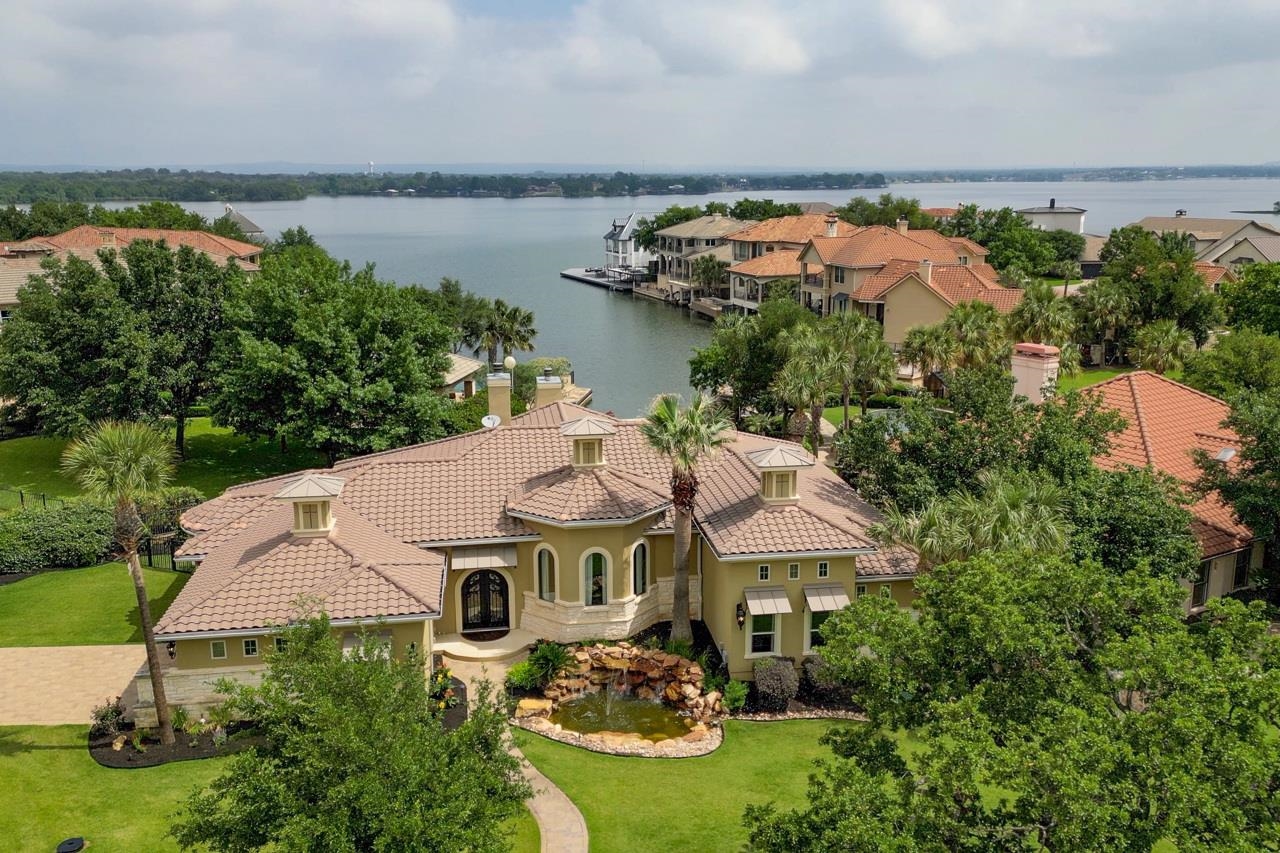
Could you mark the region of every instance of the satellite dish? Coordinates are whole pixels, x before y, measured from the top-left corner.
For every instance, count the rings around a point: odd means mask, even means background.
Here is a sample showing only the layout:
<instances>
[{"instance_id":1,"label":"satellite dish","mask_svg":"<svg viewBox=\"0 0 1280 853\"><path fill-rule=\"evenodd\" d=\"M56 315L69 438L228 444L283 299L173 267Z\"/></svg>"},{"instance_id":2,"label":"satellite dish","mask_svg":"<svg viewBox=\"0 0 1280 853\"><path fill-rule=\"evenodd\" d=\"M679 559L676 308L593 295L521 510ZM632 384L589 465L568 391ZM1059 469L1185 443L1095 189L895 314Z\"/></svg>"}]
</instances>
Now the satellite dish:
<instances>
[{"instance_id":1,"label":"satellite dish","mask_svg":"<svg viewBox=\"0 0 1280 853\"><path fill-rule=\"evenodd\" d=\"M484 428L489 429L497 427L501 422L501 418L497 415L493 414L489 414L482 417L481 422Z\"/></svg>"}]
</instances>

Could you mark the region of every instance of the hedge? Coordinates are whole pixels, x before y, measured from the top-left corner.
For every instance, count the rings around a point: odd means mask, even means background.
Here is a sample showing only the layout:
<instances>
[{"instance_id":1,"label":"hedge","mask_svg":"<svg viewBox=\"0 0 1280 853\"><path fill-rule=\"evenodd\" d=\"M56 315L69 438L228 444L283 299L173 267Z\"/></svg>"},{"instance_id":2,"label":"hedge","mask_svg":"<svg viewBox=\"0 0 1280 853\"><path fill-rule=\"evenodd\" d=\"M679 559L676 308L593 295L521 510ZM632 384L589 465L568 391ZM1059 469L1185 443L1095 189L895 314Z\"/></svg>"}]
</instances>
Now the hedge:
<instances>
[{"instance_id":1,"label":"hedge","mask_svg":"<svg viewBox=\"0 0 1280 853\"><path fill-rule=\"evenodd\" d=\"M101 562L112 551L114 527L113 515L110 509L82 500L69 500L61 506L46 508L25 508L0 517L0 573L24 573L56 568L71 568L91 565Z\"/></svg>"}]
</instances>

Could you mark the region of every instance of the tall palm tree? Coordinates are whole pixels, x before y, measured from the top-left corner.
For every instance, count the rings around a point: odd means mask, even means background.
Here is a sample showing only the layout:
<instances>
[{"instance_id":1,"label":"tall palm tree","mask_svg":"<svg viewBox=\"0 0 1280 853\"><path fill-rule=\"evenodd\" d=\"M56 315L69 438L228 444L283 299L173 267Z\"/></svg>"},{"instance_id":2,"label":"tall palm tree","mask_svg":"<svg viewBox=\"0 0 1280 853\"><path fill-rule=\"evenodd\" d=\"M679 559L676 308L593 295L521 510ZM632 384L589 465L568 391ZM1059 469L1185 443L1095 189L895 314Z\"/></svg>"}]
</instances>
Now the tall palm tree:
<instances>
[{"instance_id":1,"label":"tall palm tree","mask_svg":"<svg viewBox=\"0 0 1280 853\"><path fill-rule=\"evenodd\" d=\"M1055 266L1055 271L1057 275L1063 279L1063 297L1068 296L1068 287L1072 280L1080 279L1082 275L1081 267L1078 261L1072 260L1066 260L1058 262Z\"/></svg>"},{"instance_id":2,"label":"tall palm tree","mask_svg":"<svg viewBox=\"0 0 1280 853\"><path fill-rule=\"evenodd\" d=\"M873 394L883 393L891 389L897 372L897 359L892 350L879 334L858 341L848 365L849 371L846 376L852 379L852 385L859 395L861 414L866 417L869 397ZM844 426L848 426L848 414L846 406Z\"/></svg>"},{"instance_id":3,"label":"tall palm tree","mask_svg":"<svg viewBox=\"0 0 1280 853\"><path fill-rule=\"evenodd\" d=\"M533 351L536 332L533 312L515 305L508 305L503 299L495 299L493 305L499 340L502 347L502 354L504 359L516 350Z\"/></svg>"},{"instance_id":4,"label":"tall palm tree","mask_svg":"<svg viewBox=\"0 0 1280 853\"><path fill-rule=\"evenodd\" d=\"M1181 368L1194 352L1194 341L1191 333L1180 328L1174 320L1161 320L1146 325L1139 330L1136 336L1134 347L1135 359L1141 367L1161 374Z\"/></svg>"},{"instance_id":5,"label":"tall palm tree","mask_svg":"<svg viewBox=\"0 0 1280 853\"><path fill-rule=\"evenodd\" d=\"M854 360L864 341L873 336L882 338L882 331L877 323L861 313L844 312L830 315L821 321L821 331L835 352L838 360L837 372L840 385L844 426L848 426L851 394L857 379Z\"/></svg>"},{"instance_id":6,"label":"tall palm tree","mask_svg":"<svg viewBox=\"0 0 1280 853\"><path fill-rule=\"evenodd\" d=\"M922 375L926 377L934 372L941 372L949 370L956 365L959 355L958 341L943 322L929 325L910 327L905 334L901 353L904 360L919 369Z\"/></svg>"},{"instance_id":7,"label":"tall palm tree","mask_svg":"<svg viewBox=\"0 0 1280 853\"><path fill-rule=\"evenodd\" d=\"M1079 306L1086 328L1095 336L1094 340L1103 341L1115 338L1118 331L1132 322L1136 308L1125 288L1110 279L1103 278L1083 288L1079 294Z\"/></svg>"},{"instance_id":8,"label":"tall palm tree","mask_svg":"<svg viewBox=\"0 0 1280 853\"><path fill-rule=\"evenodd\" d=\"M61 468L92 498L113 505L116 540L120 546L135 589L162 744L170 745L175 739L153 627L145 581L138 556L138 545L144 533L136 501L156 494L173 478L174 448L167 436L153 427L139 423L106 421L96 425L65 449Z\"/></svg>"},{"instance_id":9,"label":"tall palm tree","mask_svg":"<svg viewBox=\"0 0 1280 853\"><path fill-rule=\"evenodd\" d=\"M892 507L886 510L884 520L869 527L868 532L882 544L902 546L916 553L922 569L992 551L1056 552L1065 547L1069 533L1064 513L1065 499L1063 490L1054 483L1028 476L984 472L979 478L979 489L976 493L964 491L936 499L916 513L903 513Z\"/></svg>"},{"instance_id":10,"label":"tall palm tree","mask_svg":"<svg viewBox=\"0 0 1280 853\"><path fill-rule=\"evenodd\" d=\"M477 315L470 326L464 332L466 345L472 348L474 355L486 354L487 367L491 368L499 362L499 351L503 343L502 331L500 318L494 304L486 300L477 310Z\"/></svg>"},{"instance_id":11,"label":"tall palm tree","mask_svg":"<svg viewBox=\"0 0 1280 853\"><path fill-rule=\"evenodd\" d=\"M674 565L672 625L670 639L674 641L691 641L692 633L689 612L689 562L693 517L697 497L699 465L716 454L720 448L731 440L731 425L714 404L700 394L694 396L688 408L681 410L677 395L664 394L654 400L646 419L640 426L640 431L652 448L670 461L674 533Z\"/></svg>"},{"instance_id":12,"label":"tall palm tree","mask_svg":"<svg viewBox=\"0 0 1280 853\"><path fill-rule=\"evenodd\" d=\"M773 391L789 406L808 413L811 449L816 454L821 446L821 421L824 409L830 396L839 390L839 355L826 337L815 327L805 326L794 330L784 339L788 354L787 360L774 379Z\"/></svg>"},{"instance_id":13,"label":"tall palm tree","mask_svg":"<svg viewBox=\"0 0 1280 853\"><path fill-rule=\"evenodd\" d=\"M1054 288L1044 281L1037 281L1026 289L1022 300L1007 317L1008 332L1015 341L1047 344L1058 347L1061 352L1060 363L1065 373L1075 373L1079 366L1078 348L1074 346L1079 321L1071 302L1058 296Z\"/></svg>"},{"instance_id":14,"label":"tall palm tree","mask_svg":"<svg viewBox=\"0 0 1280 853\"><path fill-rule=\"evenodd\" d=\"M1006 360L1011 353L1011 346L1004 332L1002 317L992 304L974 300L959 303L951 311L943 323L957 341L957 366L966 368L981 367Z\"/></svg>"},{"instance_id":15,"label":"tall palm tree","mask_svg":"<svg viewBox=\"0 0 1280 853\"><path fill-rule=\"evenodd\" d=\"M709 292L721 287L727 282L727 271L730 265L727 261L722 260L711 254L704 254L696 259L691 268L691 279L703 290Z\"/></svg>"}]
</instances>

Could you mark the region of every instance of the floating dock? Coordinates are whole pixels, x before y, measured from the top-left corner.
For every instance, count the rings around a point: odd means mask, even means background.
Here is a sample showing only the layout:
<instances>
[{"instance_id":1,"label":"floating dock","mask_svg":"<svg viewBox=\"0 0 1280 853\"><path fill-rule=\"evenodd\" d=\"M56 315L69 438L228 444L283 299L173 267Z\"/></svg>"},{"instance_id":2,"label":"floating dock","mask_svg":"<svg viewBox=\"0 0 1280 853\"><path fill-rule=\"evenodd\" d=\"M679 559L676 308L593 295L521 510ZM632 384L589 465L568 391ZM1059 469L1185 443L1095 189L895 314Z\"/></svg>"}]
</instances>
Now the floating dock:
<instances>
[{"instance_id":1,"label":"floating dock","mask_svg":"<svg viewBox=\"0 0 1280 853\"><path fill-rule=\"evenodd\" d=\"M560 277L608 289L612 291L631 292L635 286L634 278L624 277L609 270L604 270L596 268L571 268L561 271Z\"/></svg>"}]
</instances>

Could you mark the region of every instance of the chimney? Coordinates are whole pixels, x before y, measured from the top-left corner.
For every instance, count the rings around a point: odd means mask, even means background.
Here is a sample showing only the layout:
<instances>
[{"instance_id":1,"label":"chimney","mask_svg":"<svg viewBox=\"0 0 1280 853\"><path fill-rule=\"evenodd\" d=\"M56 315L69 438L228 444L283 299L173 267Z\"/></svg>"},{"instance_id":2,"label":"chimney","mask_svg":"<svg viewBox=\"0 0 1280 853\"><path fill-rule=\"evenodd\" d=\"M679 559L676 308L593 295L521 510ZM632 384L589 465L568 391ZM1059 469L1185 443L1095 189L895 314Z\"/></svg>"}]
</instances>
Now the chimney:
<instances>
[{"instance_id":1,"label":"chimney","mask_svg":"<svg viewBox=\"0 0 1280 853\"><path fill-rule=\"evenodd\" d=\"M930 285L933 264L931 260L925 259L920 262L918 269L919 276L926 285Z\"/></svg>"},{"instance_id":2,"label":"chimney","mask_svg":"<svg viewBox=\"0 0 1280 853\"><path fill-rule=\"evenodd\" d=\"M1175 212L1175 218L1182 218L1187 216L1187 209L1177 209Z\"/></svg>"},{"instance_id":3,"label":"chimney","mask_svg":"<svg viewBox=\"0 0 1280 853\"><path fill-rule=\"evenodd\" d=\"M563 379L558 375L554 375L552 367L545 367L541 376L537 377L535 395L534 408L541 408L547 405L557 402L563 398Z\"/></svg>"},{"instance_id":4,"label":"chimney","mask_svg":"<svg viewBox=\"0 0 1280 853\"><path fill-rule=\"evenodd\" d=\"M1014 395L1025 397L1033 403L1040 403L1054 392L1058 378L1060 365L1060 350L1055 346L1033 343L1017 343L1011 362L1011 369L1015 379Z\"/></svg>"},{"instance_id":5,"label":"chimney","mask_svg":"<svg viewBox=\"0 0 1280 853\"><path fill-rule=\"evenodd\" d=\"M1056 208L1056 198L1051 197L1049 201L1049 207L1051 210Z\"/></svg>"},{"instance_id":6,"label":"chimney","mask_svg":"<svg viewBox=\"0 0 1280 853\"><path fill-rule=\"evenodd\" d=\"M904 217L899 217L896 223L897 232L903 235L907 234L909 226L908 218Z\"/></svg>"},{"instance_id":7,"label":"chimney","mask_svg":"<svg viewBox=\"0 0 1280 853\"><path fill-rule=\"evenodd\" d=\"M829 213L825 219L825 225L826 227L825 236L830 237L834 237L838 236L837 232L838 222L838 217L833 213Z\"/></svg>"},{"instance_id":8,"label":"chimney","mask_svg":"<svg viewBox=\"0 0 1280 853\"><path fill-rule=\"evenodd\" d=\"M488 393L489 414L498 417L501 424L508 424L511 419L512 371L515 365L515 359L509 355L502 364L492 364L492 370L486 378Z\"/></svg>"}]
</instances>

